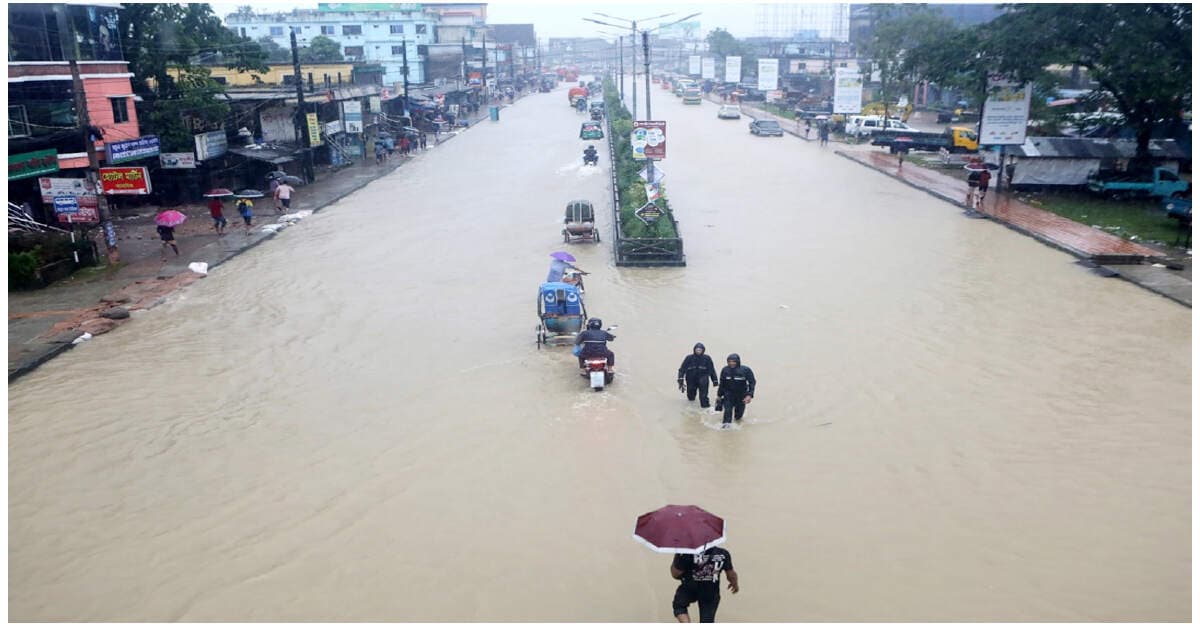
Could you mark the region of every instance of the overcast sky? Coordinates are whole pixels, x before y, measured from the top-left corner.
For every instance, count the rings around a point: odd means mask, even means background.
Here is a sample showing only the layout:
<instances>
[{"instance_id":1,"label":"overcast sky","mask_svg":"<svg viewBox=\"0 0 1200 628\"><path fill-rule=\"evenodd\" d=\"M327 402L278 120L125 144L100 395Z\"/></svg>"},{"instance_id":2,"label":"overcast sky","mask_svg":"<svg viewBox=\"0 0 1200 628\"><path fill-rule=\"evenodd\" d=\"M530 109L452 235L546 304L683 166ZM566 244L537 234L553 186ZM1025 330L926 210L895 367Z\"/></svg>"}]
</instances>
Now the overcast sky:
<instances>
[{"instance_id":1,"label":"overcast sky","mask_svg":"<svg viewBox=\"0 0 1200 628\"><path fill-rule=\"evenodd\" d=\"M588 2L536 0L520 2L502 0L488 2L488 23L533 23L539 39L554 37L579 37L604 36L597 31L614 29L583 21L583 16L619 24L623 22L593 14L599 12L618 17L640 20L668 13L675 14L666 18L650 20L649 24L663 24L699 11L701 15L688 21L700 21L701 36L718 27L724 28L736 36L743 37L753 35L754 4L700 0L688 2L638 2L634 0L610 0L603 2ZM257 1L259 2L210 2L216 14L222 17L235 11L238 6L248 4L260 12L289 11L293 8L316 8L317 2L301 1L286 3Z\"/></svg>"}]
</instances>

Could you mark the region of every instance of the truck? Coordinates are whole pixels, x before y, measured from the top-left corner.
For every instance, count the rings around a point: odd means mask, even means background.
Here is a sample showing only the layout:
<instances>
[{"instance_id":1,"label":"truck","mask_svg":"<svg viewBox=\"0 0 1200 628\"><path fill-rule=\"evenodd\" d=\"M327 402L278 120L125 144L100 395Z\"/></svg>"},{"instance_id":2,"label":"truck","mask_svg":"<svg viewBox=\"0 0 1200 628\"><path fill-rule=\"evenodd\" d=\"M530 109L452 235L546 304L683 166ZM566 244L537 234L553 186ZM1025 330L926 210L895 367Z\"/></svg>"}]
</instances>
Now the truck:
<instances>
[{"instance_id":1,"label":"truck","mask_svg":"<svg viewBox=\"0 0 1200 628\"><path fill-rule=\"evenodd\" d=\"M1088 177L1087 189L1091 192L1116 198L1123 198L1137 196L1147 196L1157 198L1182 198L1190 193L1190 184L1180 179L1177 174L1167 168L1157 167L1149 172L1128 173L1096 172Z\"/></svg>"},{"instance_id":2,"label":"truck","mask_svg":"<svg viewBox=\"0 0 1200 628\"><path fill-rule=\"evenodd\" d=\"M902 141L909 151L931 151L935 152L945 149L951 153L960 152L977 152L979 147L978 138L974 131L965 127L951 127L940 133L917 132L896 130L882 129L874 133L871 144L877 146L884 146L894 153L898 149L897 140Z\"/></svg>"}]
</instances>

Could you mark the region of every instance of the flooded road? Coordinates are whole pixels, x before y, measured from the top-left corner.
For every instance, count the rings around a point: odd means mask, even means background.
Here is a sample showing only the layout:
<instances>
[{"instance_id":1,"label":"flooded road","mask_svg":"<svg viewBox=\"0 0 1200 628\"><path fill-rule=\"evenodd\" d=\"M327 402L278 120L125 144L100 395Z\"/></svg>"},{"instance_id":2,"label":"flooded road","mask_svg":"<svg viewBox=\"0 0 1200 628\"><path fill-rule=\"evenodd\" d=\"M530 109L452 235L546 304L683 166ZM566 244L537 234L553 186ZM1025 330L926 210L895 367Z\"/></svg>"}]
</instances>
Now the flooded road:
<instances>
[{"instance_id":1,"label":"flooded road","mask_svg":"<svg viewBox=\"0 0 1200 628\"><path fill-rule=\"evenodd\" d=\"M720 621L1185 620L1190 619L1191 312L1128 283L1090 276L1067 256L990 222L964 220L958 210L800 139L751 137L743 121L719 121L713 104L687 107L655 85L653 113L668 122L667 184L682 226L689 266L676 269L616 269L611 260L611 213L603 211L604 244L570 246L586 271L588 310L617 328L617 381L601 394L587 390L568 351L535 348L536 288L560 239L562 207L573 198L589 198L606 210L606 170L580 168L579 115L567 107L564 89L528 97L473 129L229 263L166 303L23 378L9 388L9 599L11 620L671 621L670 556L651 553L630 538L635 516L668 503L697 504L725 517L742 591L721 601ZM718 358L737 351L758 376L760 389L740 430L715 430L720 419L686 403L675 387L675 370L697 340Z\"/></svg>"}]
</instances>

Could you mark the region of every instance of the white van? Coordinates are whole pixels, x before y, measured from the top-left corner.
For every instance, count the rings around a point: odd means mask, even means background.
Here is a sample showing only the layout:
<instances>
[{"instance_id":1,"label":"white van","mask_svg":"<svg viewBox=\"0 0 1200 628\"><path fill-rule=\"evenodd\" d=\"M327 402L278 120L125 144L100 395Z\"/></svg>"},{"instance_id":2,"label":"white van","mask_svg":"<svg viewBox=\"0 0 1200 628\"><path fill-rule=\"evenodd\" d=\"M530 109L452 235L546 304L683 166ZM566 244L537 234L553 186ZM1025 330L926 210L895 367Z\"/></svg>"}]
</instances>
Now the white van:
<instances>
[{"instance_id":1,"label":"white van","mask_svg":"<svg viewBox=\"0 0 1200 628\"><path fill-rule=\"evenodd\" d=\"M845 131L847 135L859 137L867 137L871 135L876 131L884 128L883 123L883 116L875 115L858 115L856 116L850 116L846 122ZM906 131L917 131L903 122L898 118L888 118L887 124L887 128Z\"/></svg>"}]
</instances>

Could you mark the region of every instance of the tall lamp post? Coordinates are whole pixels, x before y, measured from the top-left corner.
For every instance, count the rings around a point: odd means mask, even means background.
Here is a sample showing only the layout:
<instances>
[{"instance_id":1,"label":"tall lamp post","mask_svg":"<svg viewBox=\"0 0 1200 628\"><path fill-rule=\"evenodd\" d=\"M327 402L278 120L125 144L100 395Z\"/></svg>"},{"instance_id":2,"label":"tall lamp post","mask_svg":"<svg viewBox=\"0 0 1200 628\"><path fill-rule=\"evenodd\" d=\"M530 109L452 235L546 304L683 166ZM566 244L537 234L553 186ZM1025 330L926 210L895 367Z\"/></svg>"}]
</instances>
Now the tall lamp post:
<instances>
[{"instance_id":1,"label":"tall lamp post","mask_svg":"<svg viewBox=\"0 0 1200 628\"><path fill-rule=\"evenodd\" d=\"M639 20L633 20L601 13L596 11L595 14L612 19L628 22L632 33L631 41L632 93L632 114L636 119L637 99L636 60L638 21L645 22L674 15L673 12ZM625 26L585 17L581 19L602 25L619 28L625 28ZM667 24L656 26L653 30L689 19L701 13L696 13ZM649 99L649 74L648 59L646 64L647 78L647 99ZM648 45L645 45L646 51L648 56Z\"/></svg>"}]
</instances>

